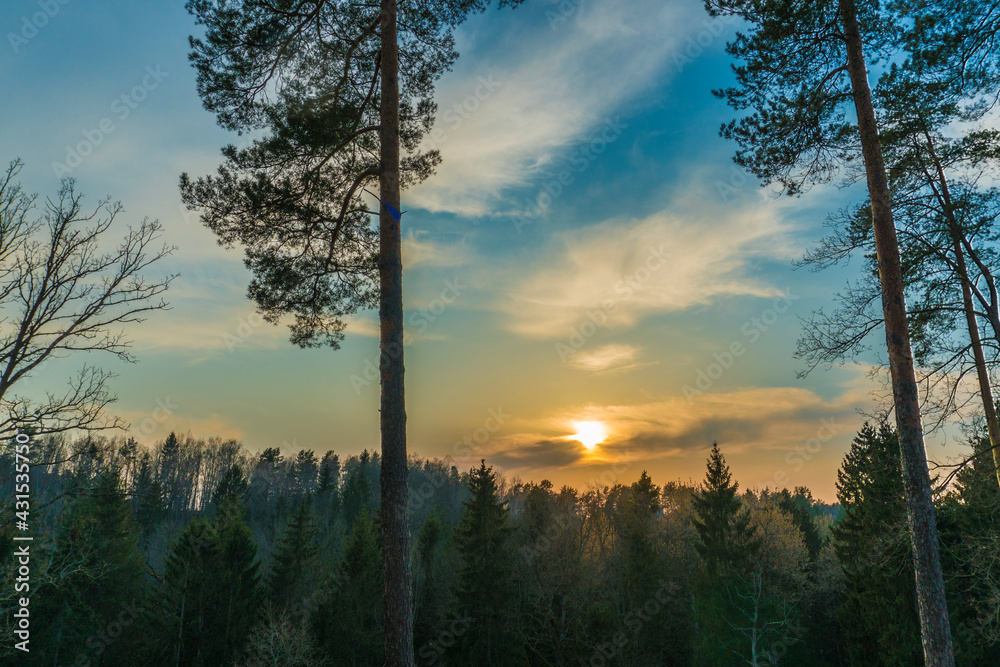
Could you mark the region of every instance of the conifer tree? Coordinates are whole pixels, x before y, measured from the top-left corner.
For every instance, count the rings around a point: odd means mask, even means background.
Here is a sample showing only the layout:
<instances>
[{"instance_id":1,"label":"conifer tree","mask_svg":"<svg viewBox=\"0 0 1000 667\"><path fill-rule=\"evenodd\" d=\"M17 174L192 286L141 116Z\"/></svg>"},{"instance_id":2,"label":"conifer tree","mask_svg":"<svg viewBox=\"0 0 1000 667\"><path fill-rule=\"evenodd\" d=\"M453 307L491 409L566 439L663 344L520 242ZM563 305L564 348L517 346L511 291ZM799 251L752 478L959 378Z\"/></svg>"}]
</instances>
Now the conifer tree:
<instances>
[{"instance_id":1,"label":"conifer tree","mask_svg":"<svg viewBox=\"0 0 1000 667\"><path fill-rule=\"evenodd\" d=\"M382 609L382 573L380 567L380 543L377 522L367 511L362 511L355 522L345 546L343 559L335 576L324 586L331 594L313 617L311 624L317 646L332 664L361 667L386 663Z\"/></svg>"},{"instance_id":2,"label":"conifer tree","mask_svg":"<svg viewBox=\"0 0 1000 667\"><path fill-rule=\"evenodd\" d=\"M268 582L271 601L279 612L306 598L318 586L320 573L318 548L315 543L316 531L311 514L308 500L302 500L296 513L288 523L277 547Z\"/></svg>"},{"instance_id":3,"label":"conifer tree","mask_svg":"<svg viewBox=\"0 0 1000 667\"><path fill-rule=\"evenodd\" d=\"M706 476L699 493L693 497L693 504L697 516L692 519L700 540L696 548L711 575L725 575L741 571L749 560L754 547L753 530L749 522L749 515L742 510L742 503L738 495L739 484L732 481L732 474L717 444L713 444L707 464Z\"/></svg>"},{"instance_id":4,"label":"conifer tree","mask_svg":"<svg viewBox=\"0 0 1000 667\"><path fill-rule=\"evenodd\" d=\"M517 606L511 535L513 528L506 503L499 496L496 473L482 460L479 468L472 469L469 474L470 499L466 501L461 519L454 532L455 545L462 562L458 571L455 595L459 618L468 619L468 627L460 639L458 661L462 664L505 665L523 662L523 651L519 645L516 628Z\"/></svg>"},{"instance_id":5,"label":"conifer tree","mask_svg":"<svg viewBox=\"0 0 1000 667\"><path fill-rule=\"evenodd\" d=\"M232 500L240 504L245 498L249 485L240 465L234 462L227 470L218 484L212 495L212 502L220 505L227 500Z\"/></svg>"},{"instance_id":6,"label":"conifer tree","mask_svg":"<svg viewBox=\"0 0 1000 667\"><path fill-rule=\"evenodd\" d=\"M222 503L213 521L197 518L191 521L172 546L166 560L164 579L166 635L167 639L162 656L176 664L203 666L227 664L242 652L258 610L259 596L259 565L256 546L238 505L231 499Z\"/></svg>"},{"instance_id":7,"label":"conifer tree","mask_svg":"<svg viewBox=\"0 0 1000 667\"><path fill-rule=\"evenodd\" d=\"M794 195L815 184L828 182L854 165L861 165L868 188L873 238L878 258L882 310L910 533L925 660L928 667L953 667L954 661L947 604L921 417L919 393L911 344L900 253L884 155L880 141L881 128L872 99L867 67L899 43L899 28L885 3L811 0L795 3L766 0L705 0L710 13L731 15L749 22L749 29L727 45L728 52L741 62L734 67L737 85L717 93L737 110L750 112L724 126L721 133L741 145L734 159L764 181L780 185L785 194Z\"/></svg>"},{"instance_id":8,"label":"conifer tree","mask_svg":"<svg viewBox=\"0 0 1000 667\"><path fill-rule=\"evenodd\" d=\"M436 106L432 100L434 82L455 60L453 29L471 12L484 10L486 0L461 0L291 3L262 0L189 0L186 7L206 29L204 38L191 38L191 59L198 72L198 92L224 128L240 131L268 130L270 134L241 149L228 145L218 175L192 181L183 173L180 184L184 203L201 212L203 221L225 245L240 244L253 277L248 292L267 321L275 323L284 315L292 315L291 341L303 347L340 346L346 318L360 309L379 305L382 466L380 504L385 580L386 645L389 661L406 666L413 664L412 613L407 475L401 240L401 190L428 177L440 159L438 151L420 152L419 143L432 124ZM377 182L378 190L375 208L362 194ZM378 215L378 232L370 225L370 215ZM500 0L499 5L515 4L520 0Z\"/></svg>"},{"instance_id":9,"label":"conifer tree","mask_svg":"<svg viewBox=\"0 0 1000 667\"><path fill-rule=\"evenodd\" d=\"M838 473L837 496L845 514L833 529L835 551L844 573L844 594L839 615L848 655L852 664L879 665L918 664L921 659L920 628L917 614L910 545L905 536L905 506L899 474L899 453L896 433L886 423L875 428L866 423L854 440Z\"/></svg>"},{"instance_id":10,"label":"conifer tree","mask_svg":"<svg viewBox=\"0 0 1000 667\"><path fill-rule=\"evenodd\" d=\"M87 640L106 628L109 622L128 605L135 606L141 595L141 584L145 567L143 557L138 548L138 535L131 508L121 489L117 471L111 470L101 474L90 493L74 497L62 517L51 562L47 568L50 578L32 599L32 613L45 622L37 624L32 646L38 646L43 657L41 664L71 664L82 655L97 663L107 659L103 654L106 644ZM125 654L128 641L121 641L116 654Z\"/></svg>"}]
</instances>

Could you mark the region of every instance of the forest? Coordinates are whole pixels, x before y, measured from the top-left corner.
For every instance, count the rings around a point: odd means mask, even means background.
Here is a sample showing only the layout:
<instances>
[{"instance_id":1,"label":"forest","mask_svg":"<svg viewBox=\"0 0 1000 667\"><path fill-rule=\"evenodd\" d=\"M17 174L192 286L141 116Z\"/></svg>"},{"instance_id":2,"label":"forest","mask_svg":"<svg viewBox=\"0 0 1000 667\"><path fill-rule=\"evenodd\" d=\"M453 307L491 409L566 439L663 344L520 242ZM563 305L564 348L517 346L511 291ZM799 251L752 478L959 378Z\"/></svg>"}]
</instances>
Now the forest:
<instances>
[{"instance_id":1,"label":"forest","mask_svg":"<svg viewBox=\"0 0 1000 667\"><path fill-rule=\"evenodd\" d=\"M98 160L75 172L118 128L109 117L87 126L55 170L61 185L44 197L27 189L33 168L14 154L0 177L0 564L4 661L28 665L282 665L592 665L864 665L948 667L1000 665L1000 420L994 388L1000 351L1000 232L1000 11L996 3L958 0L705 0L697 9L705 28L672 54L677 75L724 32L727 76L704 86L729 117L719 128L742 180L749 174L783 207L839 203L795 267L847 276L847 285L804 319L795 352L801 376L855 362L877 381L865 419L836 471L836 504L821 503L808 488L757 488L735 479L724 455L754 438L763 453L780 425L762 424L692 442L655 433L630 434L647 453L609 464L581 489L504 474L498 449L452 458L419 458L408 445L408 416L442 407L424 363L403 364L431 320L404 295L403 278L429 256L450 269L454 259L408 225L444 211L412 195L444 164L435 85L459 64L459 45L489 40L489 29L459 34L467 19L524 13L526 0L187 0L189 85L220 131L242 138L221 148L211 175L178 174L169 191L187 223L196 220L223 250L198 256L206 266L229 250L242 254L239 281L260 325L288 327L288 346L332 353L366 334L379 350L354 394L378 378L378 450L333 451L246 445L240 440L158 428L176 414L163 403L135 424L116 411L115 370L184 331L169 320L170 293L187 299L236 275L183 283L167 225L148 217L128 226L122 202L87 199L72 176L101 168ZM717 297L782 298L764 273L778 254L737 257L741 276L720 265L722 286L694 295L646 290L642 308L608 319L656 271L684 264L699 248L650 244L639 267L605 266L612 287L625 271L628 298L602 300L580 268L599 264L597 254L574 253L566 229L556 234L570 262L543 267L538 284L489 305L511 336L554 342L561 365L602 373L601 354L581 349L592 335L609 336L658 313L690 316ZM486 197L484 219L531 235L572 203L558 198L636 121L587 119L603 133L573 153L560 125L590 111L575 109L530 136L565 148L578 168L545 182L522 216ZM571 464L626 442L599 421L571 436L539 435L519 452L559 452ZM580 3L563 0L544 12L552 35L572 16L594 37L621 31L610 0L591 23ZM7 39L15 55L72 8L44 0ZM706 458L702 480L654 479L649 471L668 449ZM111 104L120 124L171 75L149 65L139 84ZM328 433L344 426L356 404L331 395L311 409ZM583 335L533 326L565 295ZM926 443L941 433L963 437L959 460L934 460ZM635 133L626 168L644 177L642 148L668 129ZM640 346L604 345L632 370L670 367L639 360ZM552 153L519 156L509 171L541 177ZM480 76L470 98L475 107L507 83ZM641 214L615 192L615 210L592 228ZM719 376L747 350L730 346L713 351ZM793 245L775 225L748 245ZM179 153L175 163L202 169L205 156ZM813 377L814 410L833 402ZM635 220L602 249L638 236ZM77 362L67 384L39 386ZM664 319L644 332L666 340L672 333ZM545 110L548 100L518 107L518 118ZM691 413L712 383L687 396ZM439 215L471 237L471 223ZM646 106L685 105L678 94ZM462 295L440 291L441 311ZM705 326L686 341L698 348ZM492 119L498 134L512 118Z\"/></svg>"},{"instance_id":2,"label":"forest","mask_svg":"<svg viewBox=\"0 0 1000 667\"><path fill-rule=\"evenodd\" d=\"M710 449L703 481L655 483L643 470L636 481L577 489L508 478L483 462L410 459L416 665L919 665L922 657L896 433L883 423L859 431L838 473L837 505L816 502L808 489L740 489L719 446ZM32 613L38 618L30 652L17 665L376 665L384 663L378 524L380 456L367 452L342 458L333 452L248 452L239 442L171 435L151 449L125 438L68 440L50 435L36 443L47 464L33 474L37 501ZM1000 494L991 460L977 457L936 500L958 665L996 665L1000 659ZM16 576L12 522L6 517L0 566L11 581ZM0 608L12 609L14 589L5 587ZM5 635L12 633L14 618L4 613ZM636 472L616 463L610 476ZM980 436L969 445L981 452L988 440Z\"/></svg>"}]
</instances>

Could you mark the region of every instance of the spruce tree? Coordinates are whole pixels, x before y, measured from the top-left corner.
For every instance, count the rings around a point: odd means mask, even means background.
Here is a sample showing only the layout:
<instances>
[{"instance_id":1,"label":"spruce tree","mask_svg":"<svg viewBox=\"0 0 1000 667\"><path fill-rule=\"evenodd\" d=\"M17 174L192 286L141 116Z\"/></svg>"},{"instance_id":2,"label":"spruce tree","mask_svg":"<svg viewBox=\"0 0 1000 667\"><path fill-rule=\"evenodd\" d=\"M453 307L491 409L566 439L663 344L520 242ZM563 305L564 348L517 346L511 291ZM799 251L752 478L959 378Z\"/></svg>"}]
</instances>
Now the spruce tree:
<instances>
[{"instance_id":1,"label":"spruce tree","mask_svg":"<svg viewBox=\"0 0 1000 667\"><path fill-rule=\"evenodd\" d=\"M112 662L103 654L110 640L98 642L93 639L125 610L132 610L141 598L141 583L145 568L144 559L138 548L138 535L131 508L122 491L116 469L101 473L90 492L74 497L61 517L54 550L46 571L49 578L32 598L32 615L45 621L35 624L32 645L44 664L71 664L83 656L97 664ZM127 655L134 634L129 633L116 641L115 655Z\"/></svg>"},{"instance_id":2,"label":"spruce tree","mask_svg":"<svg viewBox=\"0 0 1000 667\"><path fill-rule=\"evenodd\" d=\"M241 132L267 129L268 135L241 149L228 145L218 175L192 181L183 173L179 187L187 207L201 211L204 223L227 245L241 244L252 279L248 291L266 320L276 324L283 316L292 315L291 342L304 347L339 346L347 318L361 308L379 307L380 331L381 522L388 660L405 666L413 664L410 531L408 509L401 241L401 190L429 177L440 158L437 151L421 152L419 143L434 121L433 83L455 62L453 29L472 12L485 10L486 0L298 2L259 0L189 0L186 7L206 29L204 38L191 38L191 60L198 73L198 93L223 127ZM377 183L379 196L374 210L362 194ZM377 234L368 216L378 216ZM516 4L520 0L500 0L499 5Z\"/></svg>"},{"instance_id":3,"label":"spruce tree","mask_svg":"<svg viewBox=\"0 0 1000 667\"><path fill-rule=\"evenodd\" d=\"M313 616L311 622L312 633L321 652L331 664L358 667L386 664L384 641L381 558L379 532L376 520L366 511L362 511L355 522L345 545L343 559L334 575L323 588L329 593L325 601Z\"/></svg>"},{"instance_id":4,"label":"spruce tree","mask_svg":"<svg viewBox=\"0 0 1000 667\"><path fill-rule=\"evenodd\" d=\"M901 480L899 476L900 458L896 433L884 423L876 427L866 424L855 438L838 473L837 497L845 513L833 529L835 552L844 572L843 595L839 616L850 664L865 665L884 665L917 664L921 662L920 626L917 614L911 550L905 531L906 511Z\"/></svg>"},{"instance_id":5,"label":"spruce tree","mask_svg":"<svg viewBox=\"0 0 1000 667\"><path fill-rule=\"evenodd\" d=\"M749 514L738 495L739 484L732 481L732 474L717 443L713 444L707 463L706 477L699 491L691 498L695 515L692 520L698 536L695 548L702 560L703 570L695 583L694 618L699 631L695 639L695 661L700 664L726 664L742 651L743 639L735 628L743 619L740 595L755 574L753 566L759 545L756 541Z\"/></svg>"},{"instance_id":6,"label":"spruce tree","mask_svg":"<svg viewBox=\"0 0 1000 667\"><path fill-rule=\"evenodd\" d=\"M792 3L767 0L705 0L710 12L747 20L748 28L726 47L739 62L734 68L737 85L716 93L743 115L722 128L723 135L740 143L735 160L766 183L780 185L785 194L794 195L815 184L829 182L854 165L862 166L869 196L873 240L877 253L883 318L895 416L901 452L901 466L914 559L924 654L928 667L953 667L954 659L929 472L924 441L919 392L911 346L902 263L885 160L880 140L881 124L873 104L868 68L899 44L901 28L888 9L893 3L810 0Z\"/></svg>"},{"instance_id":7,"label":"spruce tree","mask_svg":"<svg viewBox=\"0 0 1000 667\"><path fill-rule=\"evenodd\" d=\"M218 505L220 505L227 500L232 500L241 503L245 498L249 485L240 465L234 462L227 470L218 484L212 495L212 502Z\"/></svg>"},{"instance_id":8,"label":"spruce tree","mask_svg":"<svg viewBox=\"0 0 1000 667\"><path fill-rule=\"evenodd\" d=\"M742 503L738 495L739 484L732 481L732 474L717 443L713 444L707 464L706 476L700 491L692 498L696 516L693 520L700 541L695 547L711 575L724 575L744 571L754 548L753 530L749 523L749 515L742 508Z\"/></svg>"},{"instance_id":9,"label":"spruce tree","mask_svg":"<svg viewBox=\"0 0 1000 667\"><path fill-rule=\"evenodd\" d=\"M320 573L318 552L318 548L315 543L316 532L309 505L308 500L302 500L296 513L288 523L276 549L268 581L270 598L278 612L294 606L296 602L306 599L319 583L318 577Z\"/></svg>"},{"instance_id":10,"label":"spruce tree","mask_svg":"<svg viewBox=\"0 0 1000 667\"><path fill-rule=\"evenodd\" d=\"M466 501L461 519L454 532L454 540L461 562L457 575L455 596L459 617L466 620L467 627L458 644L458 663L465 664L504 665L524 662L523 651L519 644L516 626L518 612L511 537L513 528L506 502L499 497L496 473L482 460L479 468L472 469L469 474L470 499Z\"/></svg>"},{"instance_id":11,"label":"spruce tree","mask_svg":"<svg viewBox=\"0 0 1000 667\"><path fill-rule=\"evenodd\" d=\"M166 644L162 653L163 657L178 664L201 666L228 664L243 651L249 632L255 621L259 601L259 565L256 546L238 505L231 499L222 503L213 521L195 518L174 542L166 560L164 579L164 612Z\"/></svg>"}]
</instances>

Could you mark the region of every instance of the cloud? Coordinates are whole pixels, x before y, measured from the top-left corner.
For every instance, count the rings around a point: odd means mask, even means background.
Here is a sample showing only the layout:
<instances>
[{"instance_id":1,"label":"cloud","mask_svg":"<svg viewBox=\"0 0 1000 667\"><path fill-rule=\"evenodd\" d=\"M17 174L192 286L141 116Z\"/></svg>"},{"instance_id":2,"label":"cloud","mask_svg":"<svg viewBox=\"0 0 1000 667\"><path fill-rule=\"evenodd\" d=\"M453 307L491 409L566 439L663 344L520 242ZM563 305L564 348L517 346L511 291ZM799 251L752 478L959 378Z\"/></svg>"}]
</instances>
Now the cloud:
<instances>
[{"instance_id":1,"label":"cloud","mask_svg":"<svg viewBox=\"0 0 1000 667\"><path fill-rule=\"evenodd\" d=\"M696 7L653 0L624 0L613 3L587 3L580 5L562 21L551 24L540 16L504 23L510 27L489 49L481 48L479 31L487 32L487 16L460 32L459 50L476 49L477 60L460 60L454 72L443 79L436 95L440 110L435 128L424 146L441 150L443 161L434 177L406 193L407 202L434 212L446 211L472 216L496 212L504 188L525 183L552 162L559 152L621 112L622 107L648 88L662 85L669 64L686 46L685 38L703 27L704 15ZM545 9L524 7L517 11L543 13ZM559 10L551 4L548 14Z\"/></svg>"},{"instance_id":2,"label":"cloud","mask_svg":"<svg viewBox=\"0 0 1000 667\"><path fill-rule=\"evenodd\" d=\"M673 458L685 460L694 452L700 452L717 440L728 454L752 451L788 452L801 447L812 438L833 436L846 437L855 432L861 423L855 407L869 401L858 393L862 385L849 383L835 400L828 400L807 389L787 387L751 388L726 393L706 394L691 403L681 396L671 396L645 403L629 405L584 406L539 419L533 424L523 422L521 432L495 439L485 454L488 460L512 471L551 467L574 467L619 461L640 461L644 463ZM603 422L608 430L609 438L590 453L563 435L572 433L571 421L581 419Z\"/></svg>"},{"instance_id":3,"label":"cloud","mask_svg":"<svg viewBox=\"0 0 1000 667\"><path fill-rule=\"evenodd\" d=\"M554 250L545 254L545 263L522 272L509 289L510 294L500 298L497 308L509 316L508 325L513 332L531 338L567 339L588 320L608 329L628 329L650 314L680 311L708 303L720 296L774 297L782 293L782 288L751 274L757 260L794 258L799 251L790 246L778 204L750 207L737 211L726 211L704 204L705 200L697 196L698 206L681 200L669 208L641 220L610 220L586 228L563 232L553 237Z\"/></svg>"},{"instance_id":4,"label":"cloud","mask_svg":"<svg viewBox=\"0 0 1000 667\"><path fill-rule=\"evenodd\" d=\"M633 370L646 364L637 363L637 357L641 349L635 346L619 344L609 344L591 351L580 350L570 356L567 361L570 366L582 370L596 372Z\"/></svg>"},{"instance_id":5,"label":"cloud","mask_svg":"<svg viewBox=\"0 0 1000 667\"><path fill-rule=\"evenodd\" d=\"M464 265L470 262L470 252L464 243L452 244L445 244L420 238L418 234L411 230L409 234L402 239L402 261L404 268L408 270L422 265L434 267L452 267Z\"/></svg>"}]
</instances>

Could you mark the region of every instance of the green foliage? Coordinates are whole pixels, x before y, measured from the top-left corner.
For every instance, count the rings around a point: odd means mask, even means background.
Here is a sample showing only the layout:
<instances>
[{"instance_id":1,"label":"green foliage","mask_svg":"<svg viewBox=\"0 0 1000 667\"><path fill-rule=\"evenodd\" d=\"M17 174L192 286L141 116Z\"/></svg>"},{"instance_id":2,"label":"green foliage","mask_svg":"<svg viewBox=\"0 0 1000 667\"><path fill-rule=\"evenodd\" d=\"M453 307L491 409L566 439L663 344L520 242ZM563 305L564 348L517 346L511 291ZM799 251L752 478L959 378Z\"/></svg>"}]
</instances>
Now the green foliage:
<instances>
[{"instance_id":1,"label":"green foliage","mask_svg":"<svg viewBox=\"0 0 1000 667\"><path fill-rule=\"evenodd\" d=\"M514 529L506 504L499 496L496 473L482 461L480 467L471 470L469 474L471 497L465 504L465 510L454 532L455 545L462 562L456 578L455 596L459 618L469 620L456 648L456 661L461 664L505 665L523 660L517 632L517 593L514 569L512 535Z\"/></svg>"},{"instance_id":2,"label":"green foliage","mask_svg":"<svg viewBox=\"0 0 1000 667\"><path fill-rule=\"evenodd\" d=\"M239 464L234 462L227 470L212 495L212 502L220 505L226 501L231 500L238 503L242 501L248 489L249 485L247 480Z\"/></svg>"},{"instance_id":3,"label":"green foliage","mask_svg":"<svg viewBox=\"0 0 1000 667\"><path fill-rule=\"evenodd\" d=\"M214 520L194 518L174 542L167 557L164 578L164 643L161 647L161 658L168 660L174 658L182 665L226 665L243 651L261 599L259 587L259 565L256 546L249 528L243 520L239 506L232 499L222 503Z\"/></svg>"},{"instance_id":4,"label":"green foliage","mask_svg":"<svg viewBox=\"0 0 1000 667\"><path fill-rule=\"evenodd\" d=\"M601 664L622 666L774 664L832 666L847 664L914 664L920 651L910 559L903 520L897 445L891 430L866 427L859 435L839 474L842 511L815 501L807 488L743 494L717 446L713 448L700 488L674 482L659 487L644 470L629 482L582 492L543 481L504 487L485 462L466 475L453 474L451 466L414 461L413 474L441 473L441 480L419 491L425 517L414 531L415 654L419 665L511 664L554 665ZM353 519L320 501L353 485L358 490L377 488L379 458L367 453L346 458L338 489L331 483L292 505L299 457L270 450L260 461L243 509L230 497L217 507L206 497L192 520L161 519L148 540L136 540L142 502L131 503L100 470L112 470L118 450L96 437L80 450L93 459L65 472L61 482L75 495L46 509L57 519L51 541L38 536L39 587L32 602L35 615L54 621L34 625L32 664L66 664L82 655L94 665L258 664L374 665L384 663L381 555L378 515L361 502ZM994 664L1000 650L996 612L1000 500L988 457L980 456L956 475L954 487L938 501L945 571L953 585L949 602L959 667ZM133 488L152 486L161 476L142 474L143 452L136 451ZM183 449L194 444L180 444L172 476L185 480ZM265 554L266 578L259 583L257 552ZM986 444L980 438L972 448L983 454ZM161 539L176 534L168 549Z\"/></svg>"},{"instance_id":5,"label":"green foliage","mask_svg":"<svg viewBox=\"0 0 1000 667\"><path fill-rule=\"evenodd\" d=\"M320 567L319 550L315 543L316 531L312 518L308 501L303 500L296 513L289 522L278 545L271 568L268 584L271 600L277 610L284 610L305 598L319 583Z\"/></svg>"},{"instance_id":6,"label":"green foliage","mask_svg":"<svg viewBox=\"0 0 1000 667\"><path fill-rule=\"evenodd\" d=\"M32 638L33 656L41 664L70 664L82 656L98 665L113 662L104 650L115 640L114 655L127 655L132 648L133 632L111 638L108 631L121 618L134 619L142 599L143 556L138 547L137 529L131 509L122 492L116 470L100 475L92 492L73 497L61 518L45 581L32 598L32 613L36 621Z\"/></svg>"},{"instance_id":7,"label":"green foliage","mask_svg":"<svg viewBox=\"0 0 1000 667\"><path fill-rule=\"evenodd\" d=\"M749 522L749 515L742 511L742 503L737 495L739 484L732 481L732 474L718 446L715 442L708 459L706 478L699 493L693 497L693 505L697 516L692 520L701 542L695 547L703 560L710 576L745 572L755 550L754 532Z\"/></svg>"},{"instance_id":8,"label":"green foliage","mask_svg":"<svg viewBox=\"0 0 1000 667\"><path fill-rule=\"evenodd\" d=\"M344 557L337 574L323 587L329 594L312 619L312 629L319 649L333 665L365 666L384 663L382 599L381 549L377 522L365 511L360 514L354 524L345 548Z\"/></svg>"},{"instance_id":9,"label":"green foliage","mask_svg":"<svg viewBox=\"0 0 1000 667\"><path fill-rule=\"evenodd\" d=\"M912 551L906 530L904 499L898 439L893 429L883 423L876 428L867 423L855 438L838 474L837 494L845 513L833 530L836 555L844 572L843 600L839 616L850 664L863 665L919 664L922 655L919 620L917 616Z\"/></svg>"}]
</instances>

